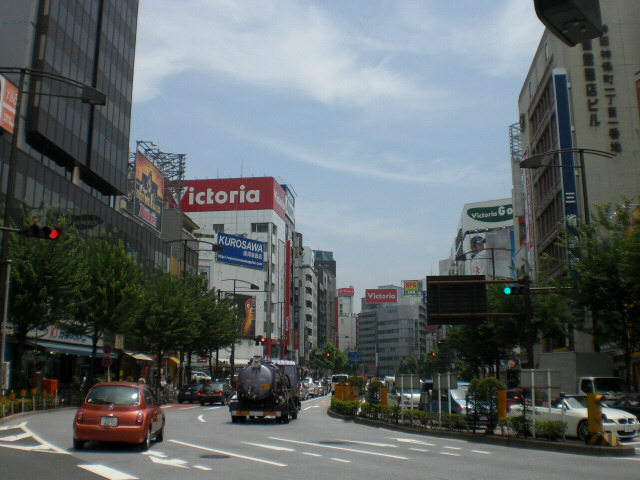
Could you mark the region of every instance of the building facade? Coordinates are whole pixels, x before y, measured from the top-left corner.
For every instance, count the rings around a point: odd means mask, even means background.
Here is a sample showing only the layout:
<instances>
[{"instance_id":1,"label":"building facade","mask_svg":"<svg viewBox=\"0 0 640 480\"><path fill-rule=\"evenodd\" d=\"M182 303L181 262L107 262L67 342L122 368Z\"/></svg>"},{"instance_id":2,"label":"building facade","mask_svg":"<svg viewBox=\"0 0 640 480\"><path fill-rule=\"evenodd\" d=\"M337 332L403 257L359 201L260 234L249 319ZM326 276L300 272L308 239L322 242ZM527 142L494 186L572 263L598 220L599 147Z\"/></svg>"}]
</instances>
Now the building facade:
<instances>
[{"instance_id":1,"label":"building facade","mask_svg":"<svg viewBox=\"0 0 640 480\"><path fill-rule=\"evenodd\" d=\"M295 338L292 319L295 311L293 304L293 232L292 212L286 213L286 191L271 177L200 180L186 180L180 202L180 210L190 217L199 227L196 233L201 239L210 239L223 248L224 252L215 252L203 242L200 247L199 269L209 277L211 287L232 299L236 299L240 315L247 323L242 332L242 341L232 349L221 353L221 359L237 365L245 363L254 355L266 354L276 358L294 358L293 349ZM236 254L234 244L246 243L252 251L240 247L240 259ZM255 336L266 336L266 345L255 345ZM243 261L242 255L251 261Z\"/></svg>"},{"instance_id":2,"label":"building facade","mask_svg":"<svg viewBox=\"0 0 640 480\"><path fill-rule=\"evenodd\" d=\"M362 306L358 318L358 349L362 353L365 375L381 377L388 375L394 375L400 362L412 357L418 360L422 359L426 353L426 308L421 295L404 295L402 287L386 286L378 289L366 290L366 297L362 299Z\"/></svg>"},{"instance_id":3,"label":"building facade","mask_svg":"<svg viewBox=\"0 0 640 480\"><path fill-rule=\"evenodd\" d=\"M136 255L140 264L169 266L171 248L157 233L118 209L117 197L126 193L134 60L138 7L138 0L91 0L80 2L69 0L13 0L0 3L0 17L4 21L0 33L0 81L4 92L11 89L16 93L13 103L2 102L2 117L13 116L13 122L1 124L0 135L1 196L4 203L8 203L11 219L20 226L21 219L19 204L24 201L33 209L54 205L68 212L70 221L82 235L115 232ZM88 363L87 338L56 332L45 352L35 362L46 362L47 371L41 373L59 379L62 386L82 376L82 370ZM105 106L82 103L83 85L106 96ZM10 337L4 361L10 361L12 353ZM12 365L29 371L31 364ZM9 67L20 69L10 73Z\"/></svg>"},{"instance_id":4,"label":"building facade","mask_svg":"<svg viewBox=\"0 0 640 480\"><path fill-rule=\"evenodd\" d=\"M629 198L637 203L640 190L640 3L633 1L600 0L600 6L605 32L601 37L570 48L545 30L518 98L520 146L520 155L512 156L515 210L525 226L527 261L536 277L542 255L547 254L553 258L566 258L567 252L557 241L562 231L575 223L577 218L586 220L597 204L618 204ZM575 331L575 344L570 347L580 351L592 350L592 340L586 335ZM535 169L520 169L520 161L539 155L544 165ZM564 266L559 261L551 275L562 275ZM546 349L563 347L563 345L545 345ZM564 153L549 153L563 149Z\"/></svg>"}]
</instances>

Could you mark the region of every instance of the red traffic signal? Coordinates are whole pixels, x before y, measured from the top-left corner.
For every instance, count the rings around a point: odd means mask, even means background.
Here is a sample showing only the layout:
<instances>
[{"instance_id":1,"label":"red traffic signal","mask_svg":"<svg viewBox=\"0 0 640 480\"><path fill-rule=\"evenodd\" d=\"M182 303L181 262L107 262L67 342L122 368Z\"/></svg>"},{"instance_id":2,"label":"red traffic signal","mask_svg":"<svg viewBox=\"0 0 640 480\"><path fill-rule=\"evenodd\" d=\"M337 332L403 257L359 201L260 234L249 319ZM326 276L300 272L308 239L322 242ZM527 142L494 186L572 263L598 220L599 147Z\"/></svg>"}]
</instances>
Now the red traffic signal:
<instances>
[{"instance_id":1,"label":"red traffic signal","mask_svg":"<svg viewBox=\"0 0 640 480\"><path fill-rule=\"evenodd\" d=\"M330 356L330 352L326 352L326 357L329 358Z\"/></svg>"},{"instance_id":2,"label":"red traffic signal","mask_svg":"<svg viewBox=\"0 0 640 480\"><path fill-rule=\"evenodd\" d=\"M49 239L58 239L63 231L58 228L54 228L46 226L40 226L33 224L28 226L21 228L18 233L23 236L34 238Z\"/></svg>"}]
</instances>

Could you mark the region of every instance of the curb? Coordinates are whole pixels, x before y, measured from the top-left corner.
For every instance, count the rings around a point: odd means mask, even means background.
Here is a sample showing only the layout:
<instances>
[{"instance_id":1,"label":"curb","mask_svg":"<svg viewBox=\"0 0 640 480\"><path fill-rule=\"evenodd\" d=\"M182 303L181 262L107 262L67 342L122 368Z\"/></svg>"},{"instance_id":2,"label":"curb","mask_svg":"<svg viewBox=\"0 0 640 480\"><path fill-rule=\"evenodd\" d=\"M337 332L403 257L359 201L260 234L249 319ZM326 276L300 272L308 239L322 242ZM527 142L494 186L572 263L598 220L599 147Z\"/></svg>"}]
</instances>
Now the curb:
<instances>
[{"instance_id":1,"label":"curb","mask_svg":"<svg viewBox=\"0 0 640 480\"><path fill-rule=\"evenodd\" d=\"M513 437L498 435L488 435L481 433L446 431L435 431L400 425L391 424L381 421L359 417L345 416L333 411L329 408L326 413L331 417L364 425L415 434L428 436L466 440L470 442L520 448L533 449L583 455L609 457L619 457L636 456L636 449L631 446L606 446L567 442L557 442Z\"/></svg>"}]
</instances>

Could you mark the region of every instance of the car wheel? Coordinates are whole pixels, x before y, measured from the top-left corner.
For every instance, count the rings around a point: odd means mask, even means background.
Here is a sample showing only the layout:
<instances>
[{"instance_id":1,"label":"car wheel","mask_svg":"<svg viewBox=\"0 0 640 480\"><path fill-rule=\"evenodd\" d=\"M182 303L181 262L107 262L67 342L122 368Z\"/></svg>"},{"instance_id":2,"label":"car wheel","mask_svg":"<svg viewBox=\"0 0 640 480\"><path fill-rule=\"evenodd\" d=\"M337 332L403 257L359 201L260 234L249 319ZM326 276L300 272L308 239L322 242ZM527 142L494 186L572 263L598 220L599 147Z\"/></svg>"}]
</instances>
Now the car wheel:
<instances>
[{"instance_id":1,"label":"car wheel","mask_svg":"<svg viewBox=\"0 0 640 480\"><path fill-rule=\"evenodd\" d=\"M577 434L578 438L582 441L586 441L589 435L588 421L586 420L582 420L578 425L577 430Z\"/></svg>"},{"instance_id":2,"label":"car wheel","mask_svg":"<svg viewBox=\"0 0 640 480\"><path fill-rule=\"evenodd\" d=\"M164 439L164 431L165 423L163 420L162 426L159 432L157 433L155 438L156 442L161 443Z\"/></svg>"},{"instance_id":3,"label":"car wheel","mask_svg":"<svg viewBox=\"0 0 640 480\"><path fill-rule=\"evenodd\" d=\"M238 417L232 415L231 418L232 423L238 423Z\"/></svg>"},{"instance_id":4,"label":"car wheel","mask_svg":"<svg viewBox=\"0 0 640 480\"><path fill-rule=\"evenodd\" d=\"M83 441L77 440L74 436L73 441L73 446L74 450L80 450L84 448L85 442Z\"/></svg>"},{"instance_id":5,"label":"car wheel","mask_svg":"<svg viewBox=\"0 0 640 480\"><path fill-rule=\"evenodd\" d=\"M139 447L141 451L146 451L150 448L152 432L151 431L151 426L150 426L143 440L140 444Z\"/></svg>"}]
</instances>

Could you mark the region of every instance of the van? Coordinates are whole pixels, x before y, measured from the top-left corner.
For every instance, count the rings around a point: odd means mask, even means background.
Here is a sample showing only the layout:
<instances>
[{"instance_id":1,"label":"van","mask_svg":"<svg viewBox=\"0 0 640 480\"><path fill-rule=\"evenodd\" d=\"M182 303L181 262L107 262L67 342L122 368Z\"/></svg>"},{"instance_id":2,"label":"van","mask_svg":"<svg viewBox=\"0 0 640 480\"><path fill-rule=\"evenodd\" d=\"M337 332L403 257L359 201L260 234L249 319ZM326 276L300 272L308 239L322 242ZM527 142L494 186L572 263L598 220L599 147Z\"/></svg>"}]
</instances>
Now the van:
<instances>
[{"instance_id":1,"label":"van","mask_svg":"<svg viewBox=\"0 0 640 480\"><path fill-rule=\"evenodd\" d=\"M331 376L331 393L334 394L335 392L336 385L342 383L347 383L349 378L349 374L336 374Z\"/></svg>"}]
</instances>

